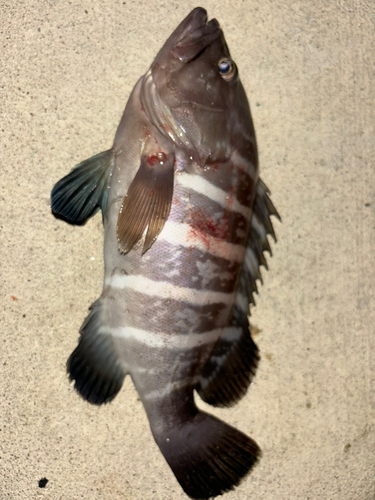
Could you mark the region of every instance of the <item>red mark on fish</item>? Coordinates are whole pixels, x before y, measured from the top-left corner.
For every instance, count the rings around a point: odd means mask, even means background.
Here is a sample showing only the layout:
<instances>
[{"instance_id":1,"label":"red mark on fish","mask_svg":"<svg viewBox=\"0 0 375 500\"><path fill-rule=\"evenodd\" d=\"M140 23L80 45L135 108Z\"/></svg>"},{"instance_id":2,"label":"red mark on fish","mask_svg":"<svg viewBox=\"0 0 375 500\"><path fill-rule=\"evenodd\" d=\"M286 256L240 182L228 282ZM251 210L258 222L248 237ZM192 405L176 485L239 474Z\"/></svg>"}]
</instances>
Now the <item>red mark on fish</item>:
<instances>
[{"instance_id":1,"label":"red mark on fish","mask_svg":"<svg viewBox=\"0 0 375 500\"><path fill-rule=\"evenodd\" d=\"M191 211L189 223L190 228L188 237L197 238L201 240L209 250L211 237L222 240L226 240L228 238L229 230L229 225L228 221L229 217L229 212L225 212L223 217L219 220L206 216L201 208L195 208Z\"/></svg>"},{"instance_id":2,"label":"red mark on fish","mask_svg":"<svg viewBox=\"0 0 375 500\"><path fill-rule=\"evenodd\" d=\"M167 156L164 152L160 152L155 155L150 155L147 159L147 161L150 166L154 166L157 164L162 164L167 161Z\"/></svg>"}]
</instances>

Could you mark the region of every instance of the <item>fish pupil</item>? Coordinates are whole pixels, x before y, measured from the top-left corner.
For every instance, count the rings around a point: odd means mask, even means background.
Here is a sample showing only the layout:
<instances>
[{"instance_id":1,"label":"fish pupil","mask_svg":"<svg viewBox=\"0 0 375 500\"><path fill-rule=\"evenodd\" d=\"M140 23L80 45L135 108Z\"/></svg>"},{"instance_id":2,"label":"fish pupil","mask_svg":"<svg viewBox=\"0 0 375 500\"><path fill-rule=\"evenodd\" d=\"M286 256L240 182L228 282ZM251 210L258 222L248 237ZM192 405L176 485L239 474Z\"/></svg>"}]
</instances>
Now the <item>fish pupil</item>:
<instances>
[{"instance_id":1,"label":"fish pupil","mask_svg":"<svg viewBox=\"0 0 375 500\"><path fill-rule=\"evenodd\" d=\"M227 74L230 71L231 65L230 61L226 61L228 60L224 61L221 61L218 66L219 70L219 72L223 74Z\"/></svg>"}]
</instances>

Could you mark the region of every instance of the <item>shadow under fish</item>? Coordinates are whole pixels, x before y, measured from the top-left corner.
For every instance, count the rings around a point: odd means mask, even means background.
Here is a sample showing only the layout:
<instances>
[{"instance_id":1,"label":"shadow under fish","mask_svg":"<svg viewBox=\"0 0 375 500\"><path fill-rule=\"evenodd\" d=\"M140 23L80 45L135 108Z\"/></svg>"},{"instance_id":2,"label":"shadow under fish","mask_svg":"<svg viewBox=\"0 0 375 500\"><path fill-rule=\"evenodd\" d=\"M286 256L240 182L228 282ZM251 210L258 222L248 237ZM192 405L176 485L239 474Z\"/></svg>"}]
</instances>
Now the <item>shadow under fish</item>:
<instances>
[{"instance_id":1,"label":"shadow under fish","mask_svg":"<svg viewBox=\"0 0 375 500\"><path fill-rule=\"evenodd\" d=\"M54 215L73 224L83 224L101 208L105 233L104 254L105 272L102 296L93 304L81 328L79 344L68 360L67 370L81 396L91 403L99 405L111 401L120 390L126 374L130 374L146 411L155 440L184 491L192 498L205 499L216 496L236 486L257 461L261 451L254 440L220 420L198 409L194 401L194 389L206 403L227 408L244 396L255 373L259 358L258 350L250 335L248 317L261 265L267 266L264 251L272 252L266 235L275 236L269 216L278 215L258 174L258 158L255 134L247 98L218 22L214 19L208 22L205 9L196 8L183 20L161 49L148 72L138 81L128 101L111 149L82 162L53 187L51 205Z\"/></svg>"}]
</instances>

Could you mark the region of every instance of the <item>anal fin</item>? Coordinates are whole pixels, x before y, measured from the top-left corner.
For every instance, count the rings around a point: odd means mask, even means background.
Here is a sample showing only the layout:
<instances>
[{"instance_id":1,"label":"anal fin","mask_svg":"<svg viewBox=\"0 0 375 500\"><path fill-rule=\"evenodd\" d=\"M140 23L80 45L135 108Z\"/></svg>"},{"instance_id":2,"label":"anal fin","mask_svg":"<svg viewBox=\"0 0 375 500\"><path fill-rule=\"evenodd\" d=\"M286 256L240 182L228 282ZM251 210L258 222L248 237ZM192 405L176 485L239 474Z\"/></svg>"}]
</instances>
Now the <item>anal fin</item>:
<instances>
[{"instance_id":1,"label":"anal fin","mask_svg":"<svg viewBox=\"0 0 375 500\"><path fill-rule=\"evenodd\" d=\"M75 381L74 387L84 399L93 404L99 405L110 402L117 394L121 388L126 374L121 364L115 351L111 335L101 331L103 324L102 302L100 299L92 305L90 312L83 324L80 331L81 335L78 345L69 358L67 364L67 369L70 379Z\"/></svg>"},{"instance_id":2,"label":"anal fin","mask_svg":"<svg viewBox=\"0 0 375 500\"><path fill-rule=\"evenodd\" d=\"M51 193L51 208L54 215L72 224L82 225L101 208L103 216L106 208L110 181L115 159L115 154L113 150L108 150L92 157L78 164L71 172L56 183Z\"/></svg>"},{"instance_id":3,"label":"anal fin","mask_svg":"<svg viewBox=\"0 0 375 500\"><path fill-rule=\"evenodd\" d=\"M142 253L146 252L152 245L164 226L170 211L173 193L174 171L174 154L162 152L142 157L141 164L131 184L125 197L118 217L117 228L118 245L121 253L127 253L134 247L146 232Z\"/></svg>"}]
</instances>

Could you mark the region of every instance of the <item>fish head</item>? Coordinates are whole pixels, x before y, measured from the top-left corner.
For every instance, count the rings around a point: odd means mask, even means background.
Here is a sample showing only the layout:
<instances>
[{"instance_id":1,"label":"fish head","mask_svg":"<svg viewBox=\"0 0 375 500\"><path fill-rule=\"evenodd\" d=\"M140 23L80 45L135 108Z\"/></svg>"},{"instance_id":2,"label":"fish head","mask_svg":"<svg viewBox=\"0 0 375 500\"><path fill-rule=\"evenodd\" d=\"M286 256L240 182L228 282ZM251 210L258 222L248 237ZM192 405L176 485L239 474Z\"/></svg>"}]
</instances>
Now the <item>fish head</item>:
<instances>
[{"instance_id":1,"label":"fish head","mask_svg":"<svg viewBox=\"0 0 375 500\"><path fill-rule=\"evenodd\" d=\"M249 137L256 141L248 103L245 92L239 79L237 67L231 56L222 31L217 20L207 21L207 12L202 8L196 8L184 19L168 39L158 54L146 76L147 84L143 93L143 100L155 125L162 129L181 148L200 165L220 160L225 161L230 155L234 148L242 148Z\"/></svg>"}]
</instances>

